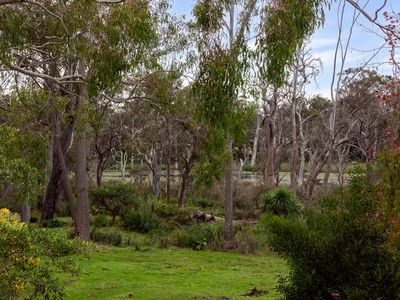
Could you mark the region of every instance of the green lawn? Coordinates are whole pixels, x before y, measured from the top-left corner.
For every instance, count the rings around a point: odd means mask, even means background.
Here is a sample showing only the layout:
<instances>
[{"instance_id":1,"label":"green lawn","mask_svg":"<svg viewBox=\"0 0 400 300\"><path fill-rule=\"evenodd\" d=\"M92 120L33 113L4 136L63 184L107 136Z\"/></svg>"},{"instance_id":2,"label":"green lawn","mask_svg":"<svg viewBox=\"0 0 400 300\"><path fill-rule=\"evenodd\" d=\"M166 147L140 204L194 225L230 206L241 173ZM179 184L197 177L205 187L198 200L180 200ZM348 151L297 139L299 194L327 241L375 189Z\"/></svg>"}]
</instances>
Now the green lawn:
<instances>
[{"instance_id":1,"label":"green lawn","mask_svg":"<svg viewBox=\"0 0 400 300\"><path fill-rule=\"evenodd\" d=\"M278 275L287 273L287 268L283 259L271 256L250 256L231 253L185 250L180 249L168 250L152 249L148 251L137 252L131 248L105 248L91 252L88 258L82 258L79 262L82 271L78 278L65 278L67 296L66 300L115 299L129 299L128 294L133 291L133 299L166 299L172 299L176 300L185 299L221 299L225 296L234 299L250 299L242 296L253 288L268 290L269 294L255 299L275 299L280 297L274 290Z\"/></svg>"}]
</instances>

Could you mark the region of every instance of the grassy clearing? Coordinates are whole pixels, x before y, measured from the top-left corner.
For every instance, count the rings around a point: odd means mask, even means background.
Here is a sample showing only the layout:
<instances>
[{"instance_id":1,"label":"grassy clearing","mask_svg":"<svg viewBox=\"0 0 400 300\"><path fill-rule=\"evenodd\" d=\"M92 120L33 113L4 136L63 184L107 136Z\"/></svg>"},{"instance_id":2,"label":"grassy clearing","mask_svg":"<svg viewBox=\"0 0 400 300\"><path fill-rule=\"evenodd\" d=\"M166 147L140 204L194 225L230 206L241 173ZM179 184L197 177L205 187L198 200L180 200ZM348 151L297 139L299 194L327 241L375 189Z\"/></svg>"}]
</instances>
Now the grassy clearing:
<instances>
[{"instance_id":1,"label":"grassy clearing","mask_svg":"<svg viewBox=\"0 0 400 300\"><path fill-rule=\"evenodd\" d=\"M92 299L127 299L130 292L134 292L132 299L172 299L176 300L185 299L220 299L224 296L235 299L250 299L242 296L254 287L269 290L268 294L256 299L275 299L279 296L274 290L278 275L287 273L287 268L283 259L271 256L249 256L232 253L184 250L180 249L166 250L154 249L142 252L135 251L131 248L102 248L91 253L89 257L81 259L79 263L82 271L79 277L65 279L66 284L67 300Z\"/></svg>"}]
</instances>

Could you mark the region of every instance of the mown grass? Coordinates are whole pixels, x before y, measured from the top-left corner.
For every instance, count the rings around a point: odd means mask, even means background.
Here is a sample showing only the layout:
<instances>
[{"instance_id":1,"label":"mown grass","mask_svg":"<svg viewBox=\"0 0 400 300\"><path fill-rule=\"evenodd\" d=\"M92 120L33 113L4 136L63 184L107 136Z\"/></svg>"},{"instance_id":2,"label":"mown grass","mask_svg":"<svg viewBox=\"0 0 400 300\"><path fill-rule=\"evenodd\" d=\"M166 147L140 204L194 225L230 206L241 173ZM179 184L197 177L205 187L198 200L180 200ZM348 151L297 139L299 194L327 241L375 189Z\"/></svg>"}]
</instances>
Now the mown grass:
<instances>
[{"instance_id":1,"label":"mown grass","mask_svg":"<svg viewBox=\"0 0 400 300\"><path fill-rule=\"evenodd\" d=\"M279 275L287 274L287 268L283 259L272 256L251 256L225 252L198 251L179 249L168 250L152 249L145 251L136 251L131 248L120 248L108 247L93 251L88 258L82 258L79 262L82 272L77 278L64 278L66 286L67 300L92 299L98 300L103 299L172 299L176 300L185 299L222 299L226 297L233 299L250 299L241 295L249 292L254 286L258 289L269 290L268 294L256 299L275 299L279 297L274 288ZM129 297L131 291L133 296Z\"/></svg>"}]
</instances>

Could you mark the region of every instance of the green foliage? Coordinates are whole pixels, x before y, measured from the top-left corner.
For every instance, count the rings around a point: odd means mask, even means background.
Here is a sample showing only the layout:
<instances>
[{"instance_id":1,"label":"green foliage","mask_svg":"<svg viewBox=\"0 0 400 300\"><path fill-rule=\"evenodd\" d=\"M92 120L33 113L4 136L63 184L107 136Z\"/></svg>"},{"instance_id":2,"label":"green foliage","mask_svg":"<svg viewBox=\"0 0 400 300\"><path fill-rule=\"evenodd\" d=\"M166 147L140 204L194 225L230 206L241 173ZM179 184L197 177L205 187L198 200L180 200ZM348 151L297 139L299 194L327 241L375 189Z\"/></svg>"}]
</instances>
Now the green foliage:
<instances>
[{"instance_id":1,"label":"green foliage","mask_svg":"<svg viewBox=\"0 0 400 300\"><path fill-rule=\"evenodd\" d=\"M89 195L92 207L96 212L105 213L110 213L114 219L112 221L114 222L117 215L122 215L126 212L133 208L138 208L140 204L140 201L135 188L133 185L119 182L111 182L103 184L99 187L94 187L89 190Z\"/></svg>"},{"instance_id":2,"label":"green foliage","mask_svg":"<svg viewBox=\"0 0 400 300\"><path fill-rule=\"evenodd\" d=\"M195 18L196 24L198 28L207 33L214 32L218 30L222 27L223 23L222 21L224 16L223 5L221 5L221 1L203 0L199 0L201 1L197 1L193 9L193 14Z\"/></svg>"},{"instance_id":3,"label":"green foliage","mask_svg":"<svg viewBox=\"0 0 400 300\"><path fill-rule=\"evenodd\" d=\"M126 229L144 233L159 229L161 225L160 221L153 212L145 209L143 210L133 210L123 216L123 225Z\"/></svg>"},{"instance_id":4,"label":"green foliage","mask_svg":"<svg viewBox=\"0 0 400 300\"><path fill-rule=\"evenodd\" d=\"M9 210L4 208L0 210L0 299L62 299L64 294L62 283L57 280L53 273L61 270L65 272L76 272L76 268L74 262L70 256L81 252L84 246L80 240L68 240L64 234L32 227L20 222L18 216L9 212Z\"/></svg>"},{"instance_id":5,"label":"green foliage","mask_svg":"<svg viewBox=\"0 0 400 300\"><path fill-rule=\"evenodd\" d=\"M176 232L175 241L175 245L179 247L191 248L195 250L213 249L214 250L219 249L223 246L224 242L223 233L223 226L220 224L195 224L185 229Z\"/></svg>"},{"instance_id":6,"label":"green foliage","mask_svg":"<svg viewBox=\"0 0 400 300\"><path fill-rule=\"evenodd\" d=\"M156 215L160 218L165 220L169 225L172 225L172 227L181 226L187 225L193 223L193 221L191 217L191 214L193 210L189 208L180 208L175 204L164 204L157 206L157 207L155 211Z\"/></svg>"},{"instance_id":7,"label":"green foliage","mask_svg":"<svg viewBox=\"0 0 400 300\"><path fill-rule=\"evenodd\" d=\"M108 220L107 216L103 214L99 214L101 215L96 216L93 222L93 226L96 228L106 227L108 224L109 223Z\"/></svg>"},{"instance_id":8,"label":"green foliage","mask_svg":"<svg viewBox=\"0 0 400 300\"><path fill-rule=\"evenodd\" d=\"M218 206L219 202L218 200L212 199L206 197L200 196L187 196L186 200L186 204L196 207L203 208L201 209L216 207L214 206Z\"/></svg>"},{"instance_id":9,"label":"green foliage","mask_svg":"<svg viewBox=\"0 0 400 300\"><path fill-rule=\"evenodd\" d=\"M109 245L116 246L120 246L122 242L122 235L120 232L116 231L109 231L103 230L96 228L90 232L90 238L93 242L106 244Z\"/></svg>"},{"instance_id":10,"label":"green foliage","mask_svg":"<svg viewBox=\"0 0 400 300\"><path fill-rule=\"evenodd\" d=\"M48 228L57 228L64 227L66 224L62 221L58 219L54 218L52 219L44 220L42 224L43 227Z\"/></svg>"},{"instance_id":11,"label":"green foliage","mask_svg":"<svg viewBox=\"0 0 400 300\"><path fill-rule=\"evenodd\" d=\"M31 163L32 158L36 158L29 153L35 153L35 151L27 151L27 147L36 146L29 142L35 139L31 135L19 133L16 128L9 126L0 126L0 182L15 185L18 189L18 199L21 203L27 201L32 203L36 198L39 192L40 184L39 184L41 177L37 169L34 165L35 163L39 167L42 165L35 162Z\"/></svg>"},{"instance_id":12,"label":"green foliage","mask_svg":"<svg viewBox=\"0 0 400 300\"><path fill-rule=\"evenodd\" d=\"M261 252L266 249L267 244L267 240L265 230L257 227L249 227L238 231L234 237L235 245L236 248L239 253L252 254L256 254Z\"/></svg>"},{"instance_id":13,"label":"green foliage","mask_svg":"<svg viewBox=\"0 0 400 300\"><path fill-rule=\"evenodd\" d=\"M284 216L289 215L299 215L301 211L301 204L299 200L292 191L285 188L278 188L273 190L272 190L261 195L259 201L261 208L264 213L272 213L279 216L284 215Z\"/></svg>"},{"instance_id":14,"label":"green foliage","mask_svg":"<svg viewBox=\"0 0 400 300\"><path fill-rule=\"evenodd\" d=\"M286 76L285 69L293 61L296 51L299 49L305 38L312 34L315 29L323 23L324 15L324 5L329 4L330 0L307 0L303 1L293 0L282 0L264 9L264 17L266 20L261 29L260 37L257 41L258 62L261 68L261 76L277 86L282 85Z\"/></svg>"},{"instance_id":15,"label":"green foliage","mask_svg":"<svg viewBox=\"0 0 400 300\"><path fill-rule=\"evenodd\" d=\"M261 222L268 230L268 237L269 245L276 251L287 258L291 270L289 276L280 280L278 287L278 291L282 292L288 300L297 299L400 299L400 258L398 244L399 237L398 231L394 230L398 225L398 219L392 218L388 221L380 213L375 188L370 184L365 176L358 175L353 177L343 199L332 197L321 199L321 209L309 213L304 220L291 217L280 217L269 215L264 216Z\"/></svg>"}]
</instances>

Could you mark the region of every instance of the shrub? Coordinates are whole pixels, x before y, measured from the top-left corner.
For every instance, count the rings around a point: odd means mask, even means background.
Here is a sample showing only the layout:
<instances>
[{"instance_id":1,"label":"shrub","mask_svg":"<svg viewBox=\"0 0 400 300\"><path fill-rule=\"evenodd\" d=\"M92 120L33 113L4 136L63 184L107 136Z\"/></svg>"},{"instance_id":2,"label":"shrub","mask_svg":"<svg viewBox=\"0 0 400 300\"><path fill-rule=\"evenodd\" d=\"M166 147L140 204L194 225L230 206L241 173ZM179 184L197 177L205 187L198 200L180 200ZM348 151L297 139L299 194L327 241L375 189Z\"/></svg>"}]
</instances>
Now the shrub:
<instances>
[{"instance_id":1,"label":"shrub","mask_svg":"<svg viewBox=\"0 0 400 300\"><path fill-rule=\"evenodd\" d=\"M264 216L261 222L267 226L269 244L274 250L288 258L288 262L291 270L289 276L280 279L277 289L289 300L294 299L400 299L400 274L399 235L392 228L398 228L400 222L395 218L386 219L379 213L375 188L370 185L364 176L357 176L352 179L342 202L337 200L333 197L324 199L319 211L310 212L304 220L291 217ZM334 208L335 203L340 206Z\"/></svg>"},{"instance_id":2,"label":"shrub","mask_svg":"<svg viewBox=\"0 0 400 300\"><path fill-rule=\"evenodd\" d=\"M106 213L111 214L112 218L112 223L114 223L117 215L123 215L125 211L128 211L132 208L137 208L139 205L139 201L135 187L131 184L120 183L116 182L111 182L103 184L99 187L94 187L89 190L89 195L91 202L92 207L94 208L95 212Z\"/></svg>"},{"instance_id":3,"label":"shrub","mask_svg":"<svg viewBox=\"0 0 400 300\"><path fill-rule=\"evenodd\" d=\"M287 189L283 188L278 188L261 195L260 200L260 204L261 208L264 213L272 213L276 215L299 215L301 210L301 204L298 198L294 194L293 192Z\"/></svg>"},{"instance_id":4,"label":"shrub","mask_svg":"<svg viewBox=\"0 0 400 300\"><path fill-rule=\"evenodd\" d=\"M120 246L122 242L122 235L120 232L116 231L106 231L98 229L95 229L91 231L90 236L91 240L98 243L106 244L114 246Z\"/></svg>"},{"instance_id":5,"label":"shrub","mask_svg":"<svg viewBox=\"0 0 400 300\"><path fill-rule=\"evenodd\" d=\"M266 248L267 243L265 230L260 230L257 228L245 228L245 229L237 232L234 239L236 246L238 252L246 254L256 254Z\"/></svg>"},{"instance_id":6,"label":"shrub","mask_svg":"<svg viewBox=\"0 0 400 300\"><path fill-rule=\"evenodd\" d=\"M65 223L63 221L53 218L55 219L51 219L45 220L43 221L42 226L46 228L59 228L65 226Z\"/></svg>"},{"instance_id":7,"label":"shrub","mask_svg":"<svg viewBox=\"0 0 400 300\"><path fill-rule=\"evenodd\" d=\"M206 248L215 250L219 249L223 246L224 242L223 235L223 229L222 225L218 224L197 224L191 226L184 230L177 231L175 238L175 245L179 247L190 248L194 250L202 250Z\"/></svg>"},{"instance_id":8,"label":"shrub","mask_svg":"<svg viewBox=\"0 0 400 300\"><path fill-rule=\"evenodd\" d=\"M93 222L93 226L96 228L100 228L105 227L108 225L108 219L106 215L102 214L101 214L97 216L96 216Z\"/></svg>"},{"instance_id":9,"label":"shrub","mask_svg":"<svg viewBox=\"0 0 400 300\"><path fill-rule=\"evenodd\" d=\"M126 229L144 233L146 233L150 231L155 230L160 228L160 221L151 211L143 210L139 210L137 211L133 210L127 214L123 218L123 224Z\"/></svg>"},{"instance_id":10,"label":"shrub","mask_svg":"<svg viewBox=\"0 0 400 300\"><path fill-rule=\"evenodd\" d=\"M177 224L178 226L187 225L193 223L193 219L191 218L191 214L193 210L189 208L180 208L175 204L165 204L157 207L155 211L158 217L164 219L175 227L176 227Z\"/></svg>"},{"instance_id":11,"label":"shrub","mask_svg":"<svg viewBox=\"0 0 400 300\"><path fill-rule=\"evenodd\" d=\"M66 239L65 235L61 233L44 229L39 229L20 222L19 216L11 213L8 209L0 209L0 294L2 299L62 299L64 294L62 285L53 274L61 269L64 271L77 271L74 267L73 260L66 255L72 255L80 252L83 246L82 242L75 240L71 241Z\"/></svg>"},{"instance_id":12,"label":"shrub","mask_svg":"<svg viewBox=\"0 0 400 300\"><path fill-rule=\"evenodd\" d=\"M189 205L202 208L202 209L207 208L211 208L217 205L218 203L218 201L206 197L198 196L188 196L186 200L186 203Z\"/></svg>"}]
</instances>

